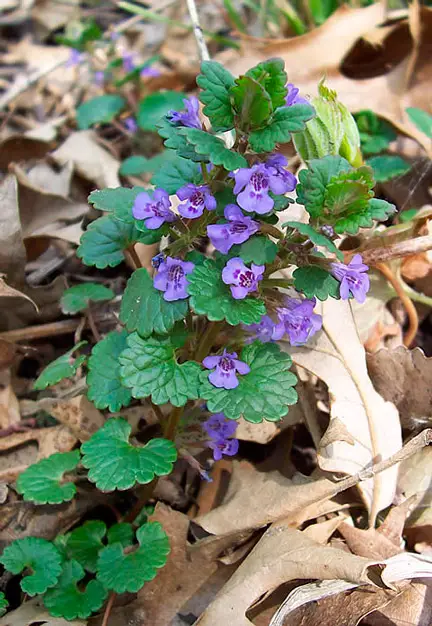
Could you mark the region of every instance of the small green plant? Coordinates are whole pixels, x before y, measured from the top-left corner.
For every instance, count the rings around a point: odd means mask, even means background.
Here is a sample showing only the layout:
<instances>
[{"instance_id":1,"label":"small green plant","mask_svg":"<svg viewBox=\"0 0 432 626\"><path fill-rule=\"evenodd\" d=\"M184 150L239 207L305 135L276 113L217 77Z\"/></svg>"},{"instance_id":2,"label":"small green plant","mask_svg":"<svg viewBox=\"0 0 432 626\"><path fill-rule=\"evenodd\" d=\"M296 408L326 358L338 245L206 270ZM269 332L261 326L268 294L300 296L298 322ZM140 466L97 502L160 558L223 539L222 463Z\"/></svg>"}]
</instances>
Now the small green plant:
<instances>
[{"instance_id":1,"label":"small green plant","mask_svg":"<svg viewBox=\"0 0 432 626\"><path fill-rule=\"evenodd\" d=\"M177 458L178 435L193 410L198 410L197 443L212 448L214 458L236 454L239 444L234 435L239 417L251 423L281 420L297 400L291 356L275 342L285 336L294 347L303 344L321 329L322 317L313 311L317 300L354 298L363 303L369 287L367 268L358 254L346 265L337 244L340 237L386 219L395 211L392 205L374 197L372 169L362 163L354 121L330 90L321 85L321 95L310 105L287 80L283 61L271 58L236 79L217 62L204 62L197 80L204 111L214 128L205 130L198 115L198 100L193 97L185 101L185 109L162 114L157 126L170 155L153 177L155 189L131 188L104 189L91 193L89 202L107 213L94 221L83 235L77 254L85 264L99 269L118 266L138 242L161 245L153 261L154 272L138 266L130 277L120 307L121 330L111 331L92 347L90 358L76 353L84 347L83 341L48 366L37 379L35 389L43 389L75 374L79 367L87 367L88 398L101 410L118 411L139 399L154 407L160 422L160 435L141 444L131 438L131 426L123 417L112 417L78 450L52 456L26 469L16 484L24 498L37 504L57 504L75 497L77 474L103 492L131 490L138 485L148 485L147 501L156 477L169 475ZM14 574L25 572L20 585L28 595L41 594L50 614L68 619L86 618L101 608L108 593L136 592L166 564L170 541L159 522L142 520L139 526L123 522L107 528L103 522L94 519L51 542L33 537L14 541L4 552L0 562ZM93 283L67 290L61 305L70 314L88 309L89 303L112 298L112 292ZM292 139L307 163L298 180L287 168L287 158L276 152L278 144ZM296 202L304 206L309 216L309 224L279 218L292 200L286 195L296 189ZM170 194L176 194L180 202L177 212L172 209ZM330 108L337 126L325 121ZM319 137L317 126L325 128Z\"/></svg>"}]
</instances>

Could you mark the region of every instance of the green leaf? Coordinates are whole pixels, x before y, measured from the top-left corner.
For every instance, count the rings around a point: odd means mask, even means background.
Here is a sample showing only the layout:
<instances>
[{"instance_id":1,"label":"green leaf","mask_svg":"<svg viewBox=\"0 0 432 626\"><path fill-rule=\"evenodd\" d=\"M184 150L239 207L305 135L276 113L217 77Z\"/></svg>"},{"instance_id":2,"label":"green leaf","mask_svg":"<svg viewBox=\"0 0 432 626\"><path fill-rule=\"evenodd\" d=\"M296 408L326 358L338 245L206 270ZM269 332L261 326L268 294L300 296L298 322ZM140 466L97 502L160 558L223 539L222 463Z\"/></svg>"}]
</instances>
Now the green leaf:
<instances>
[{"instance_id":1,"label":"green leaf","mask_svg":"<svg viewBox=\"0 0 432 626\"><path fill-rule=\"evenodd\" d=\"M107 591L99 581L95 580L91 580L83 591L81 582L78 589L78 584L85 576L85 571L77 561L73 560L64 563L62 573L56 586L46 592L43 599L45 606L54 617L62 617L68 620L73 620L77 618L84 619L88 617L95 611L99 610L103 604L107 595Z\"/></svg>"},{"instance_id":2,"label":"green leaf","mask_svg":"<svg viewBox=\"0 0 432 626\"><path fill-rule=\"evenodd\" d=\"M262 129L253 131L249 137L249 146L256 152L270 152L277 146L275 145L289 142L291 138L291 133L304 130L306 122L314 116L315 112L312 106L305 104L296 104L291 106L281 108L276 110L269 125Z\"/></svg>"},{"instance_id":3,"label":"green leaf","mask_svg":"<svg viewBox=\"0 0 432 626\"><path fill-rule=\"evenodd\" d=\"M57 359L52 362L44 369L35 382L33 388L36 390L42 390L49 386L55 385L63 379L72 377L76 372L79 367L83 364L86 359L85 355L77 356L74 361L72 357L74 352L87 343L86 341L81 341L69 351Z\"/></svg>"},{"instance_id":4,"label":"green leaf","mask_svg":"<svg viewBox=\"0 0 432 626\"><path fill-rule=\"evenodd\" d=\"M299 222L287 222L283 224L283 228L287 226L291 228L295 229L301 234L307 236L312 243L317 246L324 247L330 252L336 255L339 260L343 261L344 258L342 254L331 240L322 234L317 232L310 224L306 224Z\"/></svg>"},{"instance_id":5,"label":"green leaf","mask_svg":"<svg viewBox=\"0 0 432 626\"><path fill-rule=\"evenodd\" d=\"M302 292L307 298L311 298L315 297L322 301L330 297L340 299L339 290L339 282L329 273L323 268L316 266L304 266L296 269L293 274L295 289Z\"/></svg>"},{"instance_id":6,"label":"green leaf","mask_svg":"<svg viewBox=\"0 0 432 626\"><path fill-rule=\"evenodd\" d=\"M61 564L62 558L60 553L56 547L50 542L42 538L30 537L24 537L24 538L13 541L4 551L0 558L0 562L9 571L13 574L19 574L27 568L31 569L32 573L24 576L20 583L23 591L31 596L44 593L50 587L56 584L59 578L62 568Z\"/></svg>"},{"instance_id":7,"label":"green leaf","mask_svg":"<svg viewBox=\"0 0 432 626\"><path fill-rule=\"evenodd\" d=\"M251 238L243 244L231 246L230 256L239 256L246 263L250 263L252 262L259 265L263 265L271 263L275 260L278 249L276 244L266 237L262 236L257 236Z\"/></svg>"},{"instance_id":8,"label":"green leaf","mask_svg":"<svg viewBox=\"0 0 432 626\"><path fill-rule=\"evenodd\" d=\"M187 97L185 93L167 90L163 92L156 92L152 93L140 101L137 116L137 122L141 129L149 131L155 131L157 123L171 110L180 110L184 109L184 105L183 100Z\"/></svg>"},{"instance_id":9,"label":"green leaf","mask_svg":"<svg viewBox=\"0 0 432 626\"><path fill-rule=\"evenodd\" d=\"M193 128L179 127L180 134L184 136L189 144L193 146L194 150L199 154L204 155L215 165L221 165L227 170L231 171L248 166L246 159L241 155L227 148L222 140L215 136L205 131Z\"/></svg>"},{"instance_id":10,"label":"green leaf","mask_svg":"<svg viewBox=\"0 0 432 626\"><path fill-rule=\"evenodd\" d=\"M276 344L255 342L243 349L240 359L250 366L250 374L238 377L239 385L234 389L229 390L214 387L208 380L208 372L201 372L201 397L206 400L209 411L215 413L222 412L230 419L238 419L241 415L246 420L253 423L260 423L264 419L268 421L279 421L288 412L288 405L296 404L297 394L294 388L298 378L289 370L292 363L290 356L282 352Z\"/></svg>"},{"instance_id":11,"label":"green leaf","mask_svg":"<svg viewBox=\"0 0 432 626\"><path fill-rule=\"evenodd\" d=\"M188 300L179 300L172 302L165 301L162 292L154 288L152 279L144 267L134 272L128 282L123 297L120 312L120 319L129 332L137 331L143 337L147 337L153 333L166 334L173 328L175 322L185 318L188 310Z\"/></svg>"},{"instance_id":12,"label":"green leaf","mask_svg":"<svg viewBox=\"0 0 432 626\"><path fill-rule=\"evenodd\" d=\"M139 155L133 155L123 160L119 169L119 174L125 176L138 176L146 172L151 171L151 166L149 165L151 160L143 156Z\"/></svg>"},{"instance_id":13,"label":"green leaf","mask_svg":"<svg viewBox=\"0 0 432 626\"><path fill-rule=\"evenodd\" d=\"M96 572L96 565L99 552L104 546L102 540L105 536L106 532L106 526L102 521L96 520L92 520L86 522L82 525L66 535L65 550L68 558L76 560L82 567L92 573Z\"/></svg>"},{"instance_id":14,"label":"green leaf","mask_svg":"<svg viewBox=\"0 0 432 626\"><path fill-rule=\"evenodd\" d=\"M299 176L299 183L296 188L297 194L297 202L304 205L309 214L313 217L318 217L322 214L325 200L327 186L331 179L344 172L348 172L352 169L348 161L342 157L338 156L327 156L320 159L313 159L308 162L308 169L300 171Z\"/></svg>"},{"instance_id":15,"label":"green leaf","mask_svg":"<svg viewBox=\"0 0 432 626\"><path fill-rule=\"evenodd\" d=\"M190 361L181 364L177 364L174 346L170 337L149 337L144 339L134 332L128 338L128 348L120 355L121 375L123 384L131 388L133 397L138 399L151 396L152 402L158 405L170 402L176 407L184 406L189 399L195 399L199 397L198 380L201 369L198 363Z\"/></svg>"},{"instance_id":16,"label":"green leaf","mask_svg":"<svg viewBox=\"0 0 432 626\"><path fill-rule=\"evenodd\" d=\"M385 221L396 212L396 206L382 199L371 198L362 210L351 214L346 214L336 221L334 225L335 232L342 234L345 233L356 234L359 228L369 228L373 226L373 220Z\"/></svg>"},{"instance_id":17,"label":"green leaf","mask_svg":"<svg viewBox=\"0 0 432 626\"><path fill-rule=\"evenodd\" d=\"M127 523L117 523L110 527L107 535L109 544L119 543L125 548L132 545L134 533L131 524Z\"/></svg>"},{"instance_id":18,"label":"green leaf","mask_svg":"<svg viewBox=\"0 0 432 626\"><path fill-rule=\"evenodd\" d=\"M157 125L158 132L161 137L165 139L164 144L166 147L176 151L178 156L198 162L208 162L208 156L199 154L195 150L193 146L188 143L185 136L181 132L183 127L173 125L164 116Z\"/></svg>"},{"instance_id":19,"label":"green leaf","mask_svg":"<svg viewBox=\"0 0 432 626\"><path fill-rule=\"evenodd\" d=\"M177 457L175 445L170 441L160 438L151 440L144 446L135 447L129 443L131 428L130 424L123 418L111 418L86 442L82 445L81 450L83 455L82 464L89 470L88 479L96 484L97 488L102 491L125 490L131 488L136 482L143 484L151 482L155 476L161 476L169 474L172 470L172 466Z\"/></svg>"},{"instance_id":20,"label":"green leaf","mask_svg":"<svg viewBox=\"0 0 432 626\"><path fill-rule=\"evenodd\" d=\"M148 190L143 187L137 186L131 188L124 187L112 188L108 188L94 191L89 195L88 200L97 209L111 213L118 219L132 224L134 221L132 210L137 195Z\"/></svg>"},{"instance_id":21,"label":"green leaf","mask_svg":"<svg viewBox=\"0 0 432 626\"><path fill-rule=\"evenodd\" d=\"M274 109L285 106L285 100L287 93L286 82L287 84L287 76L284 68L285 64L283 60L279 58L272 58L261 63L246 72L246 76L252 78L259 83L263 87L270 97Z\"/></svg>"},{"instance_id":22,"label":"green leaf","mask_svg":"<svg viewBox=\"0 0 432 626\"><path fill-rule=\"evenodd\" d=\"M60 302L60 306L64 314L74 314L86 309L91 301L93 302L111 300L115 295L113 291L101 284L88 282L70 288L63 292Z\"/></svg>"},{"instance_id":23,"label":"green leaf","mask_svg":"<svg viewBox=\"0 0 432 626\"><path fill-rule=\"evenodd\" d=\"M101 551L97 566L97 578L105 587L118 593L130 592L135 593L147 582L155 578L158 569L165 565L170 551L169 541L167 536L159 522L147 522L135 532L140 546L133 552L124 555L123 547L118 543L108 546Z\"/></svg>"},{"instance_id":24,"label":"green leaf","mask_svg":"<svg viewBox=\"0 0 432 626\"><path fill-rule=\"evenodd\" d=\"M205 315L211 321L219 321L224 319L231 325L258 323L266 312L264 304L260 299L250 297L239 300L234 299L228 286L222 281L221 270L214 261L208 259L201 265L196 267L188 277L189 282L188 289L190 296L190 306L198 315Z\"/></svg>"},{"instance_id":25,"label":"green leaf","mask_svg":"<svg viewBox=\"0 0 432 626\"><path fill-rule=\"evenodd\" d=\"M202 182L202 175L199 166L194 162L176 155L175 159L168 159L155 173L152 178L151 183L157 187L164 189L170 194L175 194L179 188L189 183L196 184Z\"/></svg>"},{"instance_id":26,"label":"green leaf","mask_svg":"<svg viewBox=\"0 0 432 626\"><path fill-rule=\"evenodd\" d=\"M376 182L386 182L394 178L404 175L411 169L411 164L400 156L384 155L382 156L378 156L368 159L367 163L373 170L374 178Z\"/></svg>"},{"instance_id":27,"label":"green leaf","mask_svg":"<svg viewBox=\"0 0 432 626\"><path fill-rule=\"evenodd\" d=\"M395 140L397 135L393 129L386 121L381 119L371 110L364 110L354 115L358 127L361 143L361 150L365 155L378 153L388 149L390 142Z\"/></svg>"},{"instance_id":28,"label":"green leaf","mask_svg":"<svg viewBox=\"0 0 432 626\"><path fill-rule=\"evenodd\" d=\"M114 267L120 264L124 259L124 251L130 246L135 243L140 242L147 245L158 242L161 237L161 229L140 231L134 223L129 223L121 221L111 215L107 215L96 220L89 225L86 231L82 236L80 245L77 250L77 256L87 265L103 269L107 267Z\"/></svg>"},{"instance_id":29,"label":"green leaf","mask_svg":"<svg viewBox=\"0 0 432 626\"><path fill-rule=\"evenodd\" d=\"M432 139L432 115L418 108L412 107L407 107L406 111L410 119L415 126L428 137Z\"/></svg>"},{"instance_id":30,"label":"green leaf","mask_svg":"<svg viewBox=\"0 0 432 626\"><path fill-rule=\"evenodd\" d=\"M201 74L197 77L196 81L198 85L202 90L199 96L200 101L205 105L203 109L204 114L208 117L211 122L213 130L218 133L230 130L234 127L234 118L230 99L229 90L234 84L234 78L230 72L223 67L220 63L213 61L203 61L201 65Z\"/></svg>"},{"instance_id":31,"label":"green leaf","mask_svg":"<svg viewBox=\"0 0 432 626\"><path fill-rule=\"evenodd\" d=\"M235 80L235 85L229 90L233 101L233 105L239 118L240 127L246 131L252 128L260 128L269 118L273 111L273 108L270 96L262 85L249 76L242 76Z\"/></svg>"},{"instance_id":32,"label":"green leaf","mask_svg":"<svg viewBox=\"0 0 432 626\"><path fill-rule=\"evenodd\" d=\"M21 473L17 481L17 491L23 495L25 501L32 501L38 504L58 504L72 499L76 492L76 488L73 482L63 482L63 473L73 471L77 466L80 460L80 454L78 450L62 453L56 453L30 466Z\"/></svg>"},{"instance_id":33,"label":"green leaf","mask_svg":"<svg viewBox=\"0 0 432 626\"><path fill-rule=\"evenodd\" d=\"M108 408L111 412L117 412L124 406L129 406L131 399L131 395L130 390L123 386L120 377L120 365L118 360L121 353L126 347L127 332L124 330L120 332L113 331L107 334L105 338L100 341L94 346L88 362L88 367L89 371L87 375L88 393L88 397L98 409L104 409Z\"/></svg>"},{"instance_id":34,"label":"green leaf","mask_svg":"<svg viewBox=\"0 0 432 626\"><path fill-rule=\"evenodd\" d=\"M0 592L0 618L5 613L9 605L9 604L3 592Z\"/></svg>"},{"instance_id":35,"label":"green leaf","mask_svg":"<svg viewBox=\"0 0 432 626\"><path fill-rule=\"evenodd\" d=\"M88 129L95 124L102 123L109 123L115 118L126 105L126 100L118 94L106 94L90 99L82 104L77 108L76 113L77 124L80 130Z\"/></svg>"}]
</instances>

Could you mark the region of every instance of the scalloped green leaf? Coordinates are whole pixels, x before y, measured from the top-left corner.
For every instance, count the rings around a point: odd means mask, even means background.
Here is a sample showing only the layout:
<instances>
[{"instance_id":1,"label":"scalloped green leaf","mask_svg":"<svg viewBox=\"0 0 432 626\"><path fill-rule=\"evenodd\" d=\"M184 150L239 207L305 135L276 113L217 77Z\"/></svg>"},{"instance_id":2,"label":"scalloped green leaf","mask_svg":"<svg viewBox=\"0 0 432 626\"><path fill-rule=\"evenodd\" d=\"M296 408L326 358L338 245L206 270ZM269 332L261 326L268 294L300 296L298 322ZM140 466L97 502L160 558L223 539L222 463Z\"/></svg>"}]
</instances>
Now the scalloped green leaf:
<instances>
[{"instance_id":1,"label":"scalloped green leaf","mask_svg":"<svg viewBox=\"0 0 432 626\"><path fill-rule=\"evenodd\" d=\"M117 94L106 94L91 99L78 106L76 113L77 124L80 130L85 130L98 123L107 123L112 121L126 105L126 100L121 96Z\"/></svg>"},{"instance_id":2,"label":"scalloped green leaf","mask_svg":"<svg viewBox=\"0 0 432 626\"><path fill-rule=\"evenodd\" d=\"M197 162L208 162L208 155L197 154L193 146L188 143L186 139L181 133L182 127L174 125L165 117L158 122L157 127L158 134L164 139L164 144L166 147L176 151L179 156Z\"/></svg>"},{"instance_id":3,"label":"scalloped green leaf","mask_svg":"<svg viewBox=\"0 0 432 626\"><path fill-rule=\"evenodd\" d=\"M115 524L108 529L107 537L109 544L119 543L125 548L133 544L134 533L131 524L122 522Z\"/></svg>"},{"instance_id":4,"label":"scalloped green leaf","mask_svg":"<svg viewBox=\"0 0 432 626\"><path fill-rule=\"evenodd\" d=\"M62 380L74 376L77 370L85 361L87 357L83 355L77 357L73 360L72 354L88 342L84 341L81 341L70 350L63 355L52 362L44 369L35 382L33 386L34 390L42 390L49 386L55 385Z\"/></svg>"},{"instance_id":5,"label":"scalloped green leaf","mask_svg":"<svg viewBox=\"0 0 432 626\"><path fill-rule=\"evenodd\" d=\"M114 292L110 289L101 284L88 282L71 287L63 292L60 302L60 306L64 314L75 314L86 309L90 302L98 302L110 300L115 296Z\"/></svg>"},{"instance_id":6,"label":"scalloped green leaf","mask_svg":"<svg viewBox=\"0 0 432 626\"><path fill-rule=\"evenodd\" d=\"M6 547L0 559L0 563L9 571L13 574L19 574L24 570L28 568L31 570L31 574L25 575L22 579L20 584L23 591L31 596L44 593L50 587L56 584L60 576L62 569L62 558L60 553L56 547L50 542L44 539L35 537L25 537L16 540Z\"/></svg>"},{"instance_id":7,"label":"scalloped green leaf","mask_svg":"<svg viewBox=\"0 0 432 626\"><path fill-rule=\"evenodd\" d=\"M148 190L140 186L135 186L131 188L124 187L108 188L92 191L88 197L88 202L98 209L113 214L118 220L134 224L134 219L132 209L137 195Z\"/></svg>"},{"instance_id":8,"label":"scalloped green leaf","mask_svg":"<svg viewBox=\"0 0 432 626\"><path fill-rule=\"evenodd\" d=\"M289 355L282 352L277 344L256 342L243 348L240 358L250 366L249 374L242 376L238 376L239 384L235 389L228 390L214 387L208 380L209 371L201 373L201 397L207 401L208 410L213 413L223 412L227 418L235 420L242 416L247 421L258 424L264 420L271 421L278 421L287 414L289 405L297 403L297 394L294 388L298 378L290 371L292 361Z\"/></svg>"},{"instance_id":9,"label":"scalloped green leaf","mask_svg":"<svg viewBox=\"0 0 432 626\"><path fill-rule=\"evenodd\" d=\"M152 279L145 268L140 268L134 272L128 282L123 297L120 312L120 319L129 332L137 331L143 337L147 337L153 333L164 334L169 332L177 321L185 318L188 310L188 303L185 299L172 302L165 301L161 292L154 288Z\"/></svg>"},{"instance_id":10,"label":"scalloped green leaf","mask_svg":"<svg viewBox=\"0 0 432 626\"><path fill-rule=\"evenodd\" d=\"M124 406L129 406L131 399L131 394L129 389L123 386L120 377L120 365L118 360L120 355L126 347L127 332L124 330L120 332L113 331L107 334L105 338L100 341L94 346L88 362L88 372L87 376L88 392L88 397L98 409L104 409L108 408L111 412L117 412Z\"/></svg>"},{"instance_id":11,"label":"scalloped green leaf","mask_svg":"<svg viewBox=\"0 0 432 626\"><path fill-rule=\"evenodd\" d=\"M97 219L89 225L86 231L82 236L80 245L77 250L77 256L87 265L103 269L107 267L114 267L120 264L124 259L124 251L130 246L138 242L148 245L159 241L161 237L160 229L152 231L150 230L141 231L136 227L135 223L128 223L115 218L112 214Z\"/></svg>"},{"instance_id":12,"label":"scalloped green leaf","mask_svg":"<svg viewBox=\"0 0 432 626\"><path fill-rule=\"evenodd\" d=\"M278 249L276 244L266 237L262 236L251 237L251 238L243 244L231 246L230 256L239 256L246 263L254 263L260 265L265 265L273 262L276 257Z\"/></svg>"},{"instance_id":13,"label":"scalloped green leaf","mask_svg":"<svg viewBox=\"0 0 432 626\"><path fill-rule=\"evenodd\" d=\"M145 339L135 332L129 335L127 342L128 346L123 352L119 358L121 366L121 377L123 384L131 388L132 396L139 399L151 396L152 402L158 405L170 402L174 406L184 406L188 400L199 398L199 376L201 369L197 362L188 361L178 365L176 358L174 343L170 337L149 337Z\"/></svg>"},{"instance_id":14,"label":"scalloped green leaf","mask_svg":"<svg viewBox=\"0 0 432 626\"><path fill-rule=\"evenodd\" d=\"M215 61L203 61L201 65L201 72L196 81L201 90L199 98L204 105L203 113L210 119L214 132L223 132L231 130L234 126L234 117L231 104L229 90L234 84L234 77L223 65Z\"/></svg>"},{"instance_id":15,"label":"scalloped green leaf","mask_svg":"<svg viewBox=\"0 0 432 626\"><path fill-rule=\"evenodd\" d=\"M373 157L367 160L367 164L372 168L375 181L378 182L386 182L392 179L403 175L410 171L411 165L408 161L397 155L382 155Z\"/></svg>"},{"instance_id":16,"label":"scalloped green leaf","mask_svg":"<svg viewBox=\"0 0 432 626\"><path fill-rule=\"evenodd\" d=\"M179 188L189 183L198 184L202 182L202 173L197 163L176 155L176 157L167 159L163 166L157 169L152 178L151 183L157 187L162 188L170 194L175 194Z\"/></svg>"},{"instance_id":17,"label":"scalloped green leaf","mask_svg":"<svg viewBox=\"0 0 432 626\"><path fill-rule=\"evenodd\" d=\"M273 109L285 106L285 100L287 93L287 75L285 71L285 62L280 58L272 58L260 63L246 72L246 76L251 78L260 83L271 98Z\"/></svg>"},{"instance_id":18,"label":"scalloped green leaf","mask_svg":"<svg viewBox=\"0 0 432 626\"><path fill-rule=\"evenodd\" d=\"M294 284L296 290L302 292L307 298L311 298L315 297L324 302L329 297L340 299L339 290L340 283L325 269L317 266L307 266L298 268L293 272Z\"/></svg>"},{"instance_id":19,"label":"scalloped green leaf","mask_svg":"<svg viewBox=\"0 0 432 626\"><path fill-rule=\"evenodd\" d=\"M43 600L46 607L54 617L62 617L68 620L73 620L77 618L84 619L88 617L94 612L100 609L104 602L107 595L107 591L103 585L97 580L91 580L83 591L81 583L78 588L78 584L85 576L85 571L78 562L73 559L64 563L62 572L56 586L45 593Z\"/></svg>"},{"instance_id":20,"label":"scalloped green leaf","mask_svg":"<svg viewBox=\"0 0 432 626\"><path fill-rule=\"evenodd\" d=\"M177 457L175 445L170 441L160 438L151 440L144 446L134 446L128 442L131 432L131 426L124 418L111 418L86 442L82 445L81 450L83 456L82 463L88 470L88 479L96 484L97 488L102 491L125 490L130 488L136 483L145 484L151 482L155 476L161 476L169 474Z\"/></svg>"},{"instance_id":21,"label":"scalloped green leaf","mask_svg":"<svg viewBox=\"0 0 432 626\"><path fill-rule=\"evenodd\" d=\"M104 546L102 540L106 534L106 526L101 520L91 520L86 522L81 526L68 533L65 537L65 551L69 559L74 559L85 569L92 573L96 572L96 565L99 552Z\"/></svg>"},{"instance_id":22,"label":"scalloped green leaf","mask_svg":"<svg viewBox=\"0 0 432 626\"><path fill-rule=\"evenodd\" d=\"M30 466L19 475L17 482L17 491L24 496L24 500L34 502L37 504L58 504L72 499L77 491L74 482L63 482L63 473L73 471L77 466L80 460L80 454L78 450L69 452L61 453L56 453Z\"/></svg>"},{"instance_id":23,"label":"scalloped green leaf","mask_svg":"<svg viewBox=\"0 0 432 626\"><path fill-rule=\"evenodd\" d=\"M340 217L334 224L335 232L341 234L343 233L356 234L360 228L369 228L373 226L374 220L381 221L385 221L396 212L396 206L384 200L375 198L371 198L363 209L357 212L349 213Z\"/></svg>"},{"instance_id":24,"label":"scalloped green leaf","mask_svg":"<svg viewBox=\"0 0 432 626\"><path fill-rule=\"evenodd\" d=\"M159 522L147 522L137 530L136 535L139 545L135 551L125 554L122 547L119 543L108 546L101 551L97 565L97 578L105 587L118 593L130 592L135 593L147 582L155 578L157 571L165 565L170 551L169 539Z\"/></svg>"},{"instance_id":25,"label":"scalloped green leaf","mask_svg":"<svg viewBox=\"0 0 432 626\"><path fill-rule=\"evenodd\" d=\"M275 149L276 145L289 142L291 138L291 133L298 132L304 130L306 122L315 115L315 111L312 106L305 104L296 104L288 107L282 107L276 110L269 124L265 127L261 129L253 131L249 136L249 146L256 152L269 152Z\"/></svg>"},{"instance_id":26,"label":"scalloped green leaf","mask_svg":"<svg viewBox=\"0 0 432 626\"><path fill-rule=\"evenodd\" d=\"M149 171L152 171L150 161L152 160L140 155L133 155L123 160L119 169L119 174L125 176L138 176Z\"/></svg>"},{"instance_id":27,"label":"scalloped green leaf","mask_svg":"<svg viewBox=\"0 0 432 626\"><path fill-rule=\"evenodd\" d=\"M232 297L230 289L222 280L220 267L212 260L208 259L201 265L196 266L194 270L188 277L189 282L188 289L190 296L190 306L198 315L205 315L211 321L220 321L224 319L231 325L258 323L266 312L264 303L260 299L250 297L240 300L236 300Z\"/></svg>"},{"instance_id":28,"label":"scalloped green leaf","mask_svg":"<svg viewBox=\"0 0 432 626\"><path fill-rule=\"evenodd\" d=\"M409 107L405 109L411 121L420 131L424 133L427 137L432 138L432 115L425 111L421 109L414 107Z\"/></svg>"},{"instance_id":29,"label":"scalloped green leaf","mask_svg":"<svg viewBox=\"0 0 432 626\"><path fill-rule=\"evenodd\" d=\"M273 108L271 98L264 86L249 76L243 75L236 79L235 84L230 90L231 98L239 120L240 128L246 131L252 128L260 128L266 123L273 112Z\"/></svg>"},{"instance_id":30,"label":"scalloped green leaf","mask_svg":"<svg viewBox=\"0 0 432 626\"><path fill-rule=\"evenodd\" d=\"M322 234L317 232L310 224L306 224L299 222L291 221L283 224L283 228L287 226L291 228L295 229L301 234L307 236L312 243L317 246L324 247L330 252L336 255L339 260L343 261L344 258L342 253L340 251L331 240Z\"/></svg>"},{"instance_id":31,"label":"scalloped green leaf","mask_svg":"<svg viewBox=\"0 0 432 626\"><path fill-rule=\"evenodd\" d=\"M137 116L137 122L141 129L149 131L155 131L157 123L171 110L180 110L184 109L184 104L183 100L187 97L185 93L169 90L164 91L157 91L150 94L141 100L139 104Z\"/></svg>"},{"instance_id":32,"label":"scalloped green leaf","mask_svg":"<svg viewBox=\"0 0 432 626\"><path fill-rule=\"evenodd\" d=\"M372 110L362 110L354 115L358 127L361 144L361 149L364 155L376 154L385 150L389 147L390 142L396 139L397 135L390 124L384 120L380 119Z\"/></svg>"},{"instance_id":33,"label":"scalloped green leaf","mask_svg":"<svg viewBox=\"0 0 432 626\"><path fill-rule=\"evenodd\" d=\"M0 618L5 613L9 605L9 604L3 592L0 592Z\"/></svg>"},{"instance_id":34,"label":"scalloped green leaf","mask_svg":"<svg viewBox=\"0 0 432 626\"><path fill-rule=\"evenodd\" d=\"M190 144L198 154L204 155L215 165L222 165L226 170L231 171L241 168L248 167L245 157L227 148L223 140L205 131L194 128L182 127L178 127L179 133L185 137L188 144Z\"/></svg>"},{"instance_id":35,"label":"scalloped green leaf","mask_svg":"<svg viewBox=\"0 0 432 626\"><path fill-rule=\"evenodd\" d=\"M320 159L313 159L308 162L308 169L300 171L299 176L299 183L296 189L298 203L304 205L309 214L313 217L319 217L322 213L324 209L325 199L327 186L331 179L344 172L349 172L352 168L349 162L342 157L329 155Z\"/></svg>"}]
</instances>

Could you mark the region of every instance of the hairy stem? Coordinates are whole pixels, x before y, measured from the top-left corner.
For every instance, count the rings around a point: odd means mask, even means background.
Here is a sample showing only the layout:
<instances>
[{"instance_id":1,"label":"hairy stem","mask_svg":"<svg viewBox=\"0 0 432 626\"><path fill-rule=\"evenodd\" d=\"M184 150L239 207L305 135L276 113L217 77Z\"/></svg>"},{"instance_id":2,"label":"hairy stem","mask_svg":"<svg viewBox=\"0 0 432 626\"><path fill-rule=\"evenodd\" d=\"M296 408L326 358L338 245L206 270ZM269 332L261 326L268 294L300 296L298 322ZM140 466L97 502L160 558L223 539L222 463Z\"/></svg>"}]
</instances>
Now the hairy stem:
<instances>
[{"instance_id":1,"label":"hairy stem","mask_svg":"<svg viewBox=\"0 0 432 626\"><path fill-rule=\"evenodd\" d=\"M209 322L205 330L199 343L194 357L196 361L200 362L207 356L210 351L215 339L223 326L224 322Z\"/></svg>"},{"instance_id":2,"label":"hairy stem","mask_svg":"<svg viewBox=\"0 0 432 626\"><path fill-rule=\"evenodd\" d=\"M184 407L173 407L173 408L168 418L164 432L164 437L169 440L174 441L178 425L184 410Z\"/></svg>"},{"instance_id":3,"label":"hairy stem","mask_svg":"<svg viewBox=\"0 0 432 626\"><path fill-rule=\"evenodd\" d=\"M141 268L143 267L140 259L138 255L135 250L134 245L132 245L127 248L127 252L130 256L136 269Z\"/></svg>"}]
</instances>

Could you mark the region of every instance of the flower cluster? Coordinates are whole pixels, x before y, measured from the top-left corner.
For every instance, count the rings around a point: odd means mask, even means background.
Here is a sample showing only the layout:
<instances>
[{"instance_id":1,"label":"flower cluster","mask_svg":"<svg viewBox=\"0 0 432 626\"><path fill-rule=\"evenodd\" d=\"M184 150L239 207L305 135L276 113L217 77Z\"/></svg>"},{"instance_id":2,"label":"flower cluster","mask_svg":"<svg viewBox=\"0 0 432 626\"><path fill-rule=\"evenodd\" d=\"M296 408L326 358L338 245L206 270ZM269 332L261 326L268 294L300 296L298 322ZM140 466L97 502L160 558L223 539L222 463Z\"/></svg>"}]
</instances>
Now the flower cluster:
<instances>
[{"instance_id":1,"label":"flower cluster","mask_svg":"<svg viewBox=\"0 0 432 626\"><path fill-rule=\"evenodd\" d=\"M207 445L213 452L213 457L216 461L221 459L223 455L232 456L238 453L239 445L239 440L232 438L237 428L237 423L231 420L227 420L223 413L213 415L201 425L209 437Z\"/></svg>"}]
</instances>

